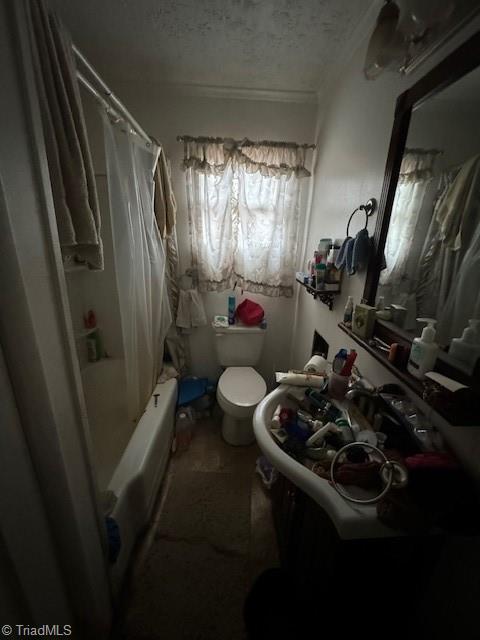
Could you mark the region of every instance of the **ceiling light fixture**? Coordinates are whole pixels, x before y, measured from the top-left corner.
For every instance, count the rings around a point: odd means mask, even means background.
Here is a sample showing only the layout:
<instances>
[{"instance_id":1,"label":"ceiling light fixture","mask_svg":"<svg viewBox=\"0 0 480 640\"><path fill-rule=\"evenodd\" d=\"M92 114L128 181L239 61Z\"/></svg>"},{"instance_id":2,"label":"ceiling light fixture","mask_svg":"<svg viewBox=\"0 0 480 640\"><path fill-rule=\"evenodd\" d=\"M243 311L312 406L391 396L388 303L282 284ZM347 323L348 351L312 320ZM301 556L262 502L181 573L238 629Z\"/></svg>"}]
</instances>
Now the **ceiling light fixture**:
<instances>
[{"instance_id":1,"label":"ceiling light fixture","mask_svg":"<svg viewBox=\"0 0 480 640\"><path fill-rule=\"evenodd\" d=\"M427 3L423 0L387 0L381 9L368 46L364 68L365 77L370 80L376 79L385 69L399 72L403 72L420 44L431 42L448 24L455 9L455 2Z\"/></svg>"}]
</instances>

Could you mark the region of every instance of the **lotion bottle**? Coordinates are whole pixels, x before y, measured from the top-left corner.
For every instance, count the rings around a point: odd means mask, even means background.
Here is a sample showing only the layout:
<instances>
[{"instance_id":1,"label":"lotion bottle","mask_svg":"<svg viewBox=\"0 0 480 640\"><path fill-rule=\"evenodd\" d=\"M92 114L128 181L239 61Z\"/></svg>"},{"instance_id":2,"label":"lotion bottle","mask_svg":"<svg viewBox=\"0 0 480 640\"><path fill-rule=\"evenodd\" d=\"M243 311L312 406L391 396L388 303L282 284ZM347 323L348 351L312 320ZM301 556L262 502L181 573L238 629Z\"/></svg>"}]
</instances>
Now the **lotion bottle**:
<instances>
[{"instance_id":1,"label":"lotion bottle","mask_svg":"<svg viewBox=\"0 0 480 640\"><path fill-rule=\"evenodd\" d=\"M462 337L452 339L449 351L449 355L456 360L466 365L473 370L477 361L480 357L480 320L476 319L469 319L469 326L464 329Z\"/></svg>"},{"instance_id":2,"label":"lotion bottle","mask_svg":"<svg viewBox=\"0 0 480 640\"><path fill-rule=\"evenodd\" d=\"M423 330L421 336L414 339L412 345L409 360L407 366L407 370L414 376L419 379L423 379L426 373L432 370L435 363L438 351L438 345L435 341L436 332L435 327L436 320L429 318L417 318L417 321L427 323L427 325Z\"/></svg>"}]
</instances>

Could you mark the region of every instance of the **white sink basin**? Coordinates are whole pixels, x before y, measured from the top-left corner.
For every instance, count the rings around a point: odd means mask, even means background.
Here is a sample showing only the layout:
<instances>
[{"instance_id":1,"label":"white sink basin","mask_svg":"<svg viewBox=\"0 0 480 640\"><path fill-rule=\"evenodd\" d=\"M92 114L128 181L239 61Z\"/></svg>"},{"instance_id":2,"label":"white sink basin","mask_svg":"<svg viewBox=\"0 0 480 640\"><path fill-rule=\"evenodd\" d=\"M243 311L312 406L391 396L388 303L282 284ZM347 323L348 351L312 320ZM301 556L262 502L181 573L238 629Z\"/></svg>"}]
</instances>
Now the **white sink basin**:
<instances>
[{"instance_id":1,"label":"white sink basin","mask_svg":"<svg viewBox=\"0 0 480 640\"><path fill-rule=\"evenodd\" d=\"M277 405L281 403L291 387L285 385L281 385L263 399L257 407L253 419L254 432L259 446L263 453L277 470L307 494L324 509L332 521L339 535L343 539L390 537L402 535L402 533L385 526L378 520L376 512L376 505L358 505L347 501L341 497L328 481L320 477L284 452L270 434L270 422Z\"/></svg>"}]
</instances>

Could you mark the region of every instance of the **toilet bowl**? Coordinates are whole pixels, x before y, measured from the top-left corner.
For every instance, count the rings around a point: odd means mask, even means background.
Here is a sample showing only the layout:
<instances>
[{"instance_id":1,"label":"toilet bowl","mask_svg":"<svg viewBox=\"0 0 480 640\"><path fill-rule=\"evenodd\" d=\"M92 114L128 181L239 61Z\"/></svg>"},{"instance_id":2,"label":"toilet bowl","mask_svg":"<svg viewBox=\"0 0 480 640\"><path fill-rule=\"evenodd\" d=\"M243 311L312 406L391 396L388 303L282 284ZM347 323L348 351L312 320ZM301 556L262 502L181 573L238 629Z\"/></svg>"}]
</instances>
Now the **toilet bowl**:
<instances>
[{"instance_id":1,"label":"toilet bowl","mask_svg":"<svg viewBox=\"0 0 480 640\"><path fill-rule=\"evenodd\" d=\"M253 442L254 438L252 418L256 407L266 394L266 383L257 371L249 366L234 366L226 368L220 377L217 388L217 400L224 413L222 424L222 434L227 443L234 445L247 445Z\"/></svg>"}]
</instances>

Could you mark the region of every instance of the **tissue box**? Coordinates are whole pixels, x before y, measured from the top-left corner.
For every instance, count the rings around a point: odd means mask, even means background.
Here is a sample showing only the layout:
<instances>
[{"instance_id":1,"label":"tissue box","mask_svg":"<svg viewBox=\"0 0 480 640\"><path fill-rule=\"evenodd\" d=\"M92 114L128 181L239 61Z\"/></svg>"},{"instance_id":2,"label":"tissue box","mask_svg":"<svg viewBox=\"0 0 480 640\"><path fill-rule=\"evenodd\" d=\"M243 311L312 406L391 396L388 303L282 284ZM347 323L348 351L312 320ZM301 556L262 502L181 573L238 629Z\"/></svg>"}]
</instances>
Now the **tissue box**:
<instances>
[{"instance_id":1,"label":"tissue box","mask_svg":"<svg viewBox=\"0 0 480 640\"><path fill-rule=\"evenodd\" d=\"M357 304L354 309L352 321L352 332L366 340L370 339L373 334L373 332L376 316L376 308L365 304Z\"/></svg>"}]
</instances>

